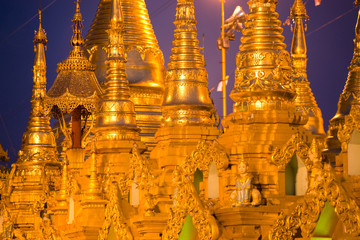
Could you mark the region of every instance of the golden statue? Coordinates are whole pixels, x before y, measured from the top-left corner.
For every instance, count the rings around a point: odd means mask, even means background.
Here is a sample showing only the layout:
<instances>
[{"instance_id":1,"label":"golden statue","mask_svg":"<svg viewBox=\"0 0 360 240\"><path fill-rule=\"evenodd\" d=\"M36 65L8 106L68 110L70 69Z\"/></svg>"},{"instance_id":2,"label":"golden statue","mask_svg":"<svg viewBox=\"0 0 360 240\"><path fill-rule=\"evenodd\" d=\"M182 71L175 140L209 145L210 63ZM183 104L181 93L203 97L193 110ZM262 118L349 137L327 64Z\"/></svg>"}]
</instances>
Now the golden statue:
<instances>
[{"instance_id":1,"label":"golden statue","mask_svg":"<svg viewBox=\"0 0 360 240\"><path fill-rule=\"evenodd\" d=\"M236 190L232 193L230 197L232 201L234 206L239 207L237 206L251 205L255 206L261 204L261 193L255 188L254 187L252 182L253 180L253 176L252 174L248 172L248 164L246 161L242 160L238 165L237 170L238 170L238 174L236 180Z\"/></svg>"}]
</instances>

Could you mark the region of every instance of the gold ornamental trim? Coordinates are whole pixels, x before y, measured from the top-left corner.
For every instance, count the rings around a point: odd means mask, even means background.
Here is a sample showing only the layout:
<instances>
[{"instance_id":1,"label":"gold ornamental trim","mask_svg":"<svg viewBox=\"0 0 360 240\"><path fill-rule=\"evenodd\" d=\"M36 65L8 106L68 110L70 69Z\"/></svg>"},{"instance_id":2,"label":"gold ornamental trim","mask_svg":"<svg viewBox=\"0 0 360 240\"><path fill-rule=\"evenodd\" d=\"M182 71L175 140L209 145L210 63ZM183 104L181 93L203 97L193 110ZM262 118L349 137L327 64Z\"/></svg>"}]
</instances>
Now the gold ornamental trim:
<instances>
[{"instance_id":1,"label":"gold ornamental trim","mask_svg":"<svg viewBox=\"0 0 360 240\"><path fill-rule=\"evenodd\" d=\"M337 135L338 138L341 144L342 152L347 152L348 150L348 145L350 141L354 129L356 129L360 132L360 106L353 105L350 110L350 114L344 117L344 123L339 125L339 129Z\"/></svg>"},{"instance_id":2,"label":"gold ornamental trim","mask_svg":"<svg viewBox=\"0 0 360 240\"><path fill-rule=\"evenodd\" d=\"M104 240L108 239L108 236L111 226L113 226L115 232L118 240L133 240L134 238L132 234L128 225L127 224L119 202L119 189L116 183L113 183L110 188L110 198L105 210L105 220L103 225L99 233L98 240Z\"/></svg>"},{"instance_id":3,"label":"gold ornamental trim","mask_svg":"<svg viewBox=\"0 0 360 240\"><path fill-rule=\"evenodd\" d=\"M170 211L170 217L168 221L167 225L163 233L163 240L174 240L179 238L182 228L188 215L192 217L193 224L197 231L197 239L206 240L213 240L218 239L219 235L219 228L214 217L210 213L204 206L195 188L191 177L187 176L175 169L174 174L174 180L176 184L177 193L174 194L174 207Z\"/></svg>"},{"instance_id":4,"label":"gold ornamental trim","mask_svg":"<svg viewBox=\"0 0 360 240\"><path fill-rule=\"evenodd\" d=\"M229 162L229 158L225 150L219 143L217 140L211 142L207 142L203 140L198 143L195 150L190 154L192 155L187 156L182 166L184 173L190 176L194 175L197 169L203 172L206 177L209 173L209 168L212 162L214 162L216 166L218 171L220 172L227 168Z\"/></svg>"},{"instance_id":5,"label":"gold ornamental trim","mask_svg":"<svg viewBox=\"0 0 360 240\"><path fill-rule=\"evenodd\" d=\"M284 146L280 149L276 147L270 160L270 164L271 163L275 165L280 169L285 169L286 166L290 161L294 155L296 153L304 162L308 170L312 167L313 163L310 158L309 155L309 149L310 151L308 137L303 134L299 133L296 133L290 138Z\"/></svg>"},{"instance_id":6,"label":"gold ornamental trim","mask_svg":"<svg viewBox=\"0 0 360 240\"><path fill-rule=\"evenodd\" d=\"M313 178L313 184L311 184L304 197L304 201L298 205L296 207L290 214L286 215L282 213L276 222L269 236L271 240L292 240L298 229L301 228L301 231L303 238L309 238L316 227L321 213L324 208L326 203L329 202L333 208L334 207L338 217L343 224L345 232L353 236L360 236L360 210L354 199L348 196L340 181L335 178L335 175L331 169L331 165L326 168L320 168Z\"/></svg>"},{"instance_id":7,"label":"gold ornamental trim","mask_svg":"<svg viewBox=\"0 0 360 240\"><path fill-rule=\"evenodd\" d=\"M79 106L83 106L87 111L93 114L95 113L98 107L99 97L98 97L96 92L93 93L93 95L85 99L85 98L78 97L71 94L67 88L66 91L63 95L55 98L49 97L47 96L44 100L45 107L49 110L50 110L54 107L52 106L57 106L61 111L63 113L70 113L76 108Z\"/></svg>"}]
</instances>

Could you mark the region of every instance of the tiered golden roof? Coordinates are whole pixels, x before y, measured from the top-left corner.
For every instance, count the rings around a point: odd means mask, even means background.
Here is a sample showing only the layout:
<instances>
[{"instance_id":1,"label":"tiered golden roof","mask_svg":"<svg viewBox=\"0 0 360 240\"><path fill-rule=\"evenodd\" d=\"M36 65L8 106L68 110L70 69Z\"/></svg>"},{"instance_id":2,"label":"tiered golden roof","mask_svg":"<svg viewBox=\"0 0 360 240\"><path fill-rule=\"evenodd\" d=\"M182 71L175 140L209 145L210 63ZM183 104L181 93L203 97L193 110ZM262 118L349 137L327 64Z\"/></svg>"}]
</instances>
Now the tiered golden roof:
<instances>
[{"instance_id":1,"label":"tiered golden roof","mask_svg":"<svg viewBox=\"0 0 360 240\"><path fill-rule=\"evenodd\" d=\"M204 125L214 125L214 120L210 118L214 113L214 109L209 96L207 77L208 79L208 75L205 66L204 56L200 52L199 42L197 39L197 34L195 14L195 9L193 5L193 0L179 0L174 22L175 26L172 53L166 74L165 83L165 90L164 101L162 106L163 114L163 124L166 126L199 124Z\"/></svg>"},{"instance_id":2,"label":"tiered golden roof","mask_svg":"<svg viewBox=\"0 0 360 240\"><path fill-rule=\"evenodd\" d=\"M305 128L309 130L316 135L325 136L325 132L323 126L323 121L321 111L318 106L316 102L310 87L310 83L307 77L307 49L303 21L308 18L305 6L301 0L296 0L293 5L291 10L290 17L295 25L291 49L291 61L293 72L293 80L295 89L297 94L295 99L295 103L298 111L301 111L303 114L308 116L308 120L305 126Z\"/></svg>"},{"instance_id":3,"label":"tiered golden roof","mask_svg":"<svg viewBox=\"0 0 360 240\"><path fill-rule=\"evenodd\" d=\"M82 47L84 43L84 39L82 37L83 19L80 11L79 0L76 3L76 11L73 18L73 35L70 42L73 47L68 58L61 63L58 64L58 70L57 68L58 75L48 93L47 105L51 108L52 106L56 106L64 113L70 113L79 106L83 106L89 112L94 113L95 111L98 100L102 92L95 75L95 66L91 64L84 54Z\"/></svg>"}]
</instances>

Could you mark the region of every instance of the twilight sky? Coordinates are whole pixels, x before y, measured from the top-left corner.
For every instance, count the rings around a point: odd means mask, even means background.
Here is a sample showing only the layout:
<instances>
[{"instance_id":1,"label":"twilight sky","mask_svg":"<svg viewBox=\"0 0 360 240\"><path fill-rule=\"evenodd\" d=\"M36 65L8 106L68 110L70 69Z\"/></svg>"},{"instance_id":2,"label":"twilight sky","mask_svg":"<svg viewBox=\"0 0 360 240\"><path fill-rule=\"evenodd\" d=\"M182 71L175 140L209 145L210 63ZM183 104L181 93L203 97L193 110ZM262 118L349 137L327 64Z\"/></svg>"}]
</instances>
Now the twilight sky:
<instances>
[{"instance_id":1,"label":"twilight sky","mask_svg":"<svg viewBox=\"0 0 360 240\"><path fill-rule=\"evenodd\" d=\"M30 110L30 104L32 84L32 68L34 56L33 43L34 30L38 28L38 21L36 17L29 21L37 12L39 5L39 0L14 0L10 1L0 0L0 79L1 83L0 92L0 142L4 148L9 150L9 155L13 163L16 159L17 153L21 146L22 135L25 130ZM323 0L321 6L315 7L313 0L305 0L309 17L307 34L308 54L308 76L314 95L323 114L325 130L327 129L329 120L335 115L339 96L344 87L353 51L354 30L358 11L354 8L353 0ZM47 63L47 73L48 89L56 78L56 64L64 60L68 55L71 47L69 42L72 34L71 20L75 10L74 0L42 0L42 7L52 4L43 13L43 27L47 31L48 43L48 49L46 53ZM221 16L221 0L195 0L196 14L199 39L202 45L202 34L205 34L205 57L209 74L209 89L215 87L212 96L217 106L218 112L222 113L221 93L215 92L217 84L221 77L221 54L216 47L216 40L220 34ZM176 0L145 0L155 32L167 64L173 37L173 23L175 12ZM228 93L232 90L234 82L235 58L240 42L238 33L235 40L227 52L227 72L229 76ZM84 20L84 38L95 15L99 0L83 0L80 4ZM288 16L294 0L279 0L277 10L280 15L279 20L284 21ZM226 16L230 16L237 5L242 6L248 13L248 7L245 0L226 0L225 6ZM285 42L290 49L292 33L289 26L284 26ZM318 28L347 12L347 14L319 30ZM228 113L232 112L232 102L228 99Z\"/></svg>"}]
</instances>

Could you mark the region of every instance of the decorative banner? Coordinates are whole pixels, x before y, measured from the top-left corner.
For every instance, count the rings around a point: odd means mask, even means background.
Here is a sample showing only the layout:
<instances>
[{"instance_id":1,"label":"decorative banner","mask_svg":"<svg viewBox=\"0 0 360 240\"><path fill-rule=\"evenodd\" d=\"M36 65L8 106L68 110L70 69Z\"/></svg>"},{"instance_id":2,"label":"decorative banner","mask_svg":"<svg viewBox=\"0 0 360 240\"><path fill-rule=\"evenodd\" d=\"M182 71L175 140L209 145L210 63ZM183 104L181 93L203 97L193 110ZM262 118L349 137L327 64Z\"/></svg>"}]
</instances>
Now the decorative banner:
<instances>
[{"instance_id":1,"label":"decorative banner","mask_svg":"<svg viewBox=\"0 0 360 240\"><path fill-rule=\"evenodd\" d=\"M218 85L217 87L217 91L220 92L222 92L223 86L223 80L221 80ZM226 87L228 83L228 80L229 76L226 76L226 81L225 79L226 83Z\"/></svg>"}]
</instances>

